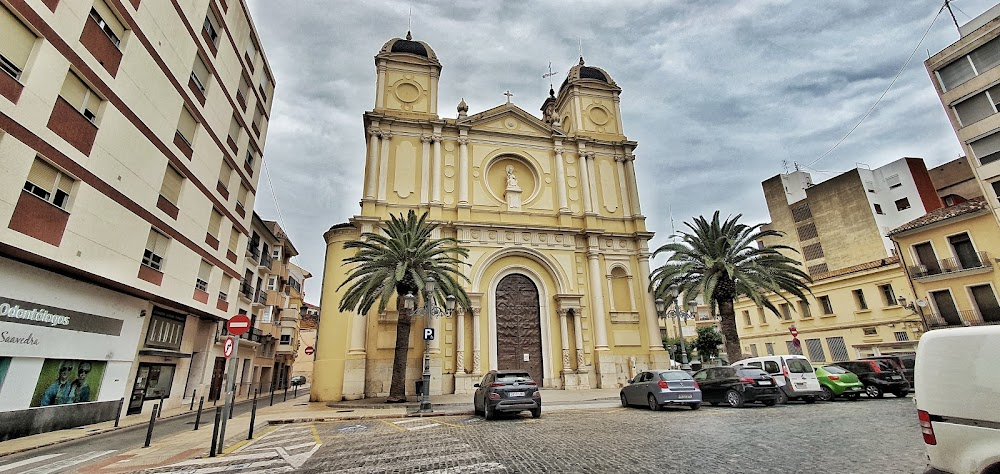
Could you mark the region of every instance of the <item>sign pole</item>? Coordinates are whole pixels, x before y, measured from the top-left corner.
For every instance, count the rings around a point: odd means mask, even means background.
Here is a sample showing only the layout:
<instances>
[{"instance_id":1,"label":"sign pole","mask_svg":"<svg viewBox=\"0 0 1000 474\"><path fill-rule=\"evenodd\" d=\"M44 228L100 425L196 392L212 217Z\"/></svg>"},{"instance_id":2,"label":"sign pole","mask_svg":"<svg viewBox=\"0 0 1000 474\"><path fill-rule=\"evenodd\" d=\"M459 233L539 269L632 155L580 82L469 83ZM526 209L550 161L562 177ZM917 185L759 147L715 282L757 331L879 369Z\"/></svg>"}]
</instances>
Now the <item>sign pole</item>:
<instances>
[{"instance_id":1,"label":"sign pole","mask_svg":"<svg viewBox=\"0 0 1000 474\"><path fill-rule=\"evenodd\" d=\"M217 451L221 453L224 447L224 441L227 421L233 409L233 386L235 382L235 372L238 365L238 355L239 337L236 337L232 354L229 363L229 372L227 377L226 390L226 398L224 406L224 413L221 422L220 433Z\"/></svg>"}]
</instances>

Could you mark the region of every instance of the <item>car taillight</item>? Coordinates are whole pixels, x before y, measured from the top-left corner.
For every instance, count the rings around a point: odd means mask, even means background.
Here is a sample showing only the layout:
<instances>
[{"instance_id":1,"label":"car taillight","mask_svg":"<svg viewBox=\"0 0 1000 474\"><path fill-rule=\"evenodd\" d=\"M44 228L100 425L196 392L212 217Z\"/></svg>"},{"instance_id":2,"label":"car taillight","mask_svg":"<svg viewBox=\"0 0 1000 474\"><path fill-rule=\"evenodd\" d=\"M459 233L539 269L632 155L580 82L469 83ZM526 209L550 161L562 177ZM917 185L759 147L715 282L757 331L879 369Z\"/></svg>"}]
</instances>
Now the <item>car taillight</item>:
<instances>
[{"instance_id":1,"label":"car taillight","mask_svg":"<svg viewBox=\"0 0 1000 474\"><path fill-rule=\"evenodd\" d=\"M493 392L489 393L489 398L493 400L497 400L501 398L500 394L498 393Z\"/></svg>"},{"instance_id":2,"label":"car taillight","mask_svg":"<svg viewBox=\"0 0 1000 474\"><path fill-rule=\"evenodd\" d=\"M532 393L532 398L540 398L540 391L537 391L536 389L536 391Z\"/></svg>"},{"instance_id":3,"label":"car taillight","mask_svg":"<svg viewBox=\"0 0 1000 474\"><path fill-rule=\"evenodd\" d=\"M828 375L828 379L831 380L838 380L841 378L837 375L836 375L830 374L832 375Z\"/></svg>"},{"instance_id":4,"label":"car taillight","mask_svg":"<svg viewBox=\"0 0 1000 474\"><path fill-rule=\"evenodd\" d=\"M522 382L521 385L537 386L536 382L532 381L528 381L526 382Z\"/></svg>"},{"instance_id":5,"label":"car taillight","mask_svg":"<svg viewBox=\"0 0 1000 474\"><path fill-rule=\"evenodd\" d=\"M918 416L919 422L923 436L924 442L929 445L936 445L936 439L930 417L929 413L923 410L918 410Z\"/></svg>"},{"instance_id":6,"label":"car taillight","mask_svg":"<svg viewBox=\"0 0 1000 474\"><path fill-rule=\"evenodd\" d=\"M506 384L500 383L493 383L489 386L492 387L502 387L506 386Z\"/></svg>"},{"instance_id":7,"label":"car taillight","mask_svg":"<svg viewBox=\"0 0 1000 474\"><path fill-rule=\"evenodd\" d=\"M747 384L753 384L755 380L753 378L749 377L741 377L740 380L740 382Z\"/></svg>"},{"instance_id":8,"label":"car taillight","mask_svg":"<svg viewBox=\"0 0 1000 474\"><path fill-rule=\"evenodd\" d=\"M700 389L699 385L697 381L692 382L694 383L694 388L696 389Z\"/></svg>"},{"instance_id":9,"label":"car taillight","mask_svg":"<svg viewBox=\"0 0 1000 474\"><path fill-rule=\"evenodd\" d=\"M659 388L664 389L668 389L668 385L666 381L662 380L661 379L658 383Z\"/></svg>"}]
</instances>

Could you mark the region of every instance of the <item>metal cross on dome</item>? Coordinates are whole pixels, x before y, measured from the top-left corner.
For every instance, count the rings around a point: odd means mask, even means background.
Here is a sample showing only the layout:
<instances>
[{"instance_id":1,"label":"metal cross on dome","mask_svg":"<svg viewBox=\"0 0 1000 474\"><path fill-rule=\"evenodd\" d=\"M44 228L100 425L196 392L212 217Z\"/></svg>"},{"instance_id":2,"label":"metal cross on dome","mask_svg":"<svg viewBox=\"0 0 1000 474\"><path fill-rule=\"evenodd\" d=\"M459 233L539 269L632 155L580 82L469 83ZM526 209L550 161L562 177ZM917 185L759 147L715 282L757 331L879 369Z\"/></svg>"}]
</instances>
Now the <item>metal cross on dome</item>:
<instances>
[{"instance_id":1,"label":"metal cross on dome","mask_svg":"<svg viewBox=\"0 0 1000 474\"><path fill-rule=\"evenodd\" d=\"M511 103L511 98L513 95L508 89L503 95L507 96L507 102L508 104Z\"/></svg>"}]
</instances>

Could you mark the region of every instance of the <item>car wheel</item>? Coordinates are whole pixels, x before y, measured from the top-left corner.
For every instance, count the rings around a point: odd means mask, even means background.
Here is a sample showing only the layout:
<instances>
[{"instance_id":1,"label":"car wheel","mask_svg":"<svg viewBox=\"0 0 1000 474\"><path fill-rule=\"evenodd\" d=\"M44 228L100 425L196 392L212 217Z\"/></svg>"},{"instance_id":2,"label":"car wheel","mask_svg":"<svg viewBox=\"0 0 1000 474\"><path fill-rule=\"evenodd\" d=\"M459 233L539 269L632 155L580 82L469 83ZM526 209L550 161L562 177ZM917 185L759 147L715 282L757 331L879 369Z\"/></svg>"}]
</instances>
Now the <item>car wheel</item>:
<instances>
[{"instance_id":1,"label":"car wheel","mask_svg":"<svg viewBox=\"0 0 1000 474\"><path fill-rule=\"evenodd\" d=\"M531 414L532 418L539 418L541 415L541 408L537 408L532 410L531 409Z\"/></svg>"},{"instance_id":2,"label":"car wheel","mask_svg":"<svg viewBox=\"0 0 1000 474\"><path fill-rule=\"evenodd\" d=\"M488 403L484 405L484 416L486 420L494 420L496 417L495 409L491 408L489 404Z\"/></svg>"},{"instance_id":3,"label":"car wheel","mask_svg":"<svg viewBox=\"0 0 1000 474\"><path fill-rule=\"evenodd\" d=\"M825 386L821 386L822 393L819 398L822 401L832 401L835 397L835 395L831 389Z\"/></svg>"},{"instance_id":4,"label":"car wheel","mask_svg":"<svg viewBox=\"0 0 1000 474\"><path fill-rule=\"evenodd\" d=\"M777 404L783 405L787 403L788 403L789 399L787 395L783 390L779 390L779 397L777 401Z\"/></svg>"},{"instance_id":5,"label":"car wheel","mask_svg":"<svg viewBox=\"0 0 1000 474\"><path fill-rule=\"evenodd\" d=\"M802 398L806 404L812 404L816 402L817 401L816 397L810 396Z\"/></svg>"},{"instance_id":6,"label":"car wheel","mask_svg":"<svg viewBox=\"0 0 1000 474\"><path fill-rule=\"evenodd\" d=\"M882 398L884 395L883 391L878 387L874 385L867 385L865 388L866 393L869 398Z\"/></svg>"},{"instance_id":7,"label":"car wheel","mask_svg":"<svg viewBox=\"0 0 1000 474\"><path fill-rule=\"evenodd\" d=\"M649 394L647 398L648 405L651 410L656 411L660 411L661 407L659 403L657 402L655 397L651 394Z\"/></svg>"},{"instance_id":8,"label":"car wheel","mask_svg":"<svg viewBox=\"0 0 1000 474\"><path fill-rule=\"evenodd\" d=\"M735 390L729 390L726 394L726 399L728 403L731 407L738 408L742 408L744 405L744 399L743 395L739 392Z\"/></svg>"},{"instance_id":9,"label":"car wheel","mask_svg":"<svg viewBox=\"0 0 1000 474\"><path fill-rule=\"evenodd\" d=\"M620 394L621 402L622 407L628 407L629 405L626 397L624 394Z\"/></svg>"},{"instance_id":10,"label":"car wheel","mask_svg":"<svg viewBox=\"0 0 1000 474\"><path fill-rule=\"evenodd\" d=\"M701 404L699 403L694 403L689 405L692 410L697 410L700 408Z\"/></svg>"},{"instance_id":11,"label":"car wheel","mask_svg":"<svg viewBox=\"0 0 1000 474\"><path fill-rule=\"evenodd\" d=\"M908 395L908 391L899 391L897 392L893 392L893 395L898 398L904 398Z\"/></svg>"},{"instance_id":12,"label":"car wheel","mask_svg":"<svg viewBox=\"0 0 1000 474\"><path fill-rule=\"evenodd\" d=\"M766 400L762 402L765 406L772 407L770 406L775 406L777 402L777 400Z\"/></svg>"}]
</instances>

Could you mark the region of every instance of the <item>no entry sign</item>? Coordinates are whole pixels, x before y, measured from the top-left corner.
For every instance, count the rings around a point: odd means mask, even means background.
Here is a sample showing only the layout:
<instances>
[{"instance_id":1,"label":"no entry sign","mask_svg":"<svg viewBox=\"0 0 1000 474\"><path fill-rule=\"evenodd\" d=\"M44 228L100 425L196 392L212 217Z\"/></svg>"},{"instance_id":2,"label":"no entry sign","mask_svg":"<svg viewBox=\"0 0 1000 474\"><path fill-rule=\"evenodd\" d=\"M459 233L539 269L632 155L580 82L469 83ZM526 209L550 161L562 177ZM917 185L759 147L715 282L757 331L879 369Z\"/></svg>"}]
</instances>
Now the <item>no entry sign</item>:
<instances>
[{"instance_id":1,"label":"no entry sign","mask_svg":"<svg viewBox=\"0 0 1000 474\"><path fill-rule=\"evenodd\" d=\"M314 347L312 346L308 346L304 349L304 353L307 355L312 355L314 352Z\"/></svg>"},{"instance_id":2,"label":"no entry sign","mask_svg":"<svg viewBox=\"0 0 1000 474\"><path fill-rule=\"evenodd\" d=\"M793 337L794 338L798 335L798 331L796 327L795 326L791 326L789 329L790 333Z\"/></svg>"},{"instance_id":3,"label":"no entry sign","mask_svg":"<svg viewBox=\"0 0 1000 474\"><path fill-rule=\"evenodd\" d=\"M224 345L224 356L227 360L231 356L234 350L235 344L235 339L231 336L225 340Z\"/></svg>"},{"instance_id":4,"label":"no entry sign","mask_svg":"<svg viewBox=\"0 0 1000 474\"><path fill-rule=\"evenodd\" d=\"M227 324L227 329L230 334L238 336L247 332L250 328L251 321L247 315L241 314L237 314L230 319Z\"/></svg>"}]
</instances>

